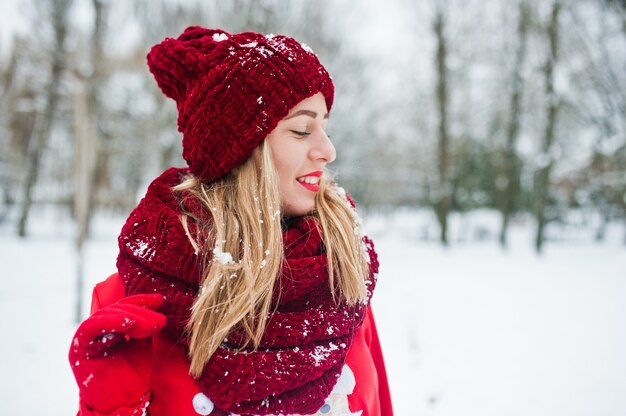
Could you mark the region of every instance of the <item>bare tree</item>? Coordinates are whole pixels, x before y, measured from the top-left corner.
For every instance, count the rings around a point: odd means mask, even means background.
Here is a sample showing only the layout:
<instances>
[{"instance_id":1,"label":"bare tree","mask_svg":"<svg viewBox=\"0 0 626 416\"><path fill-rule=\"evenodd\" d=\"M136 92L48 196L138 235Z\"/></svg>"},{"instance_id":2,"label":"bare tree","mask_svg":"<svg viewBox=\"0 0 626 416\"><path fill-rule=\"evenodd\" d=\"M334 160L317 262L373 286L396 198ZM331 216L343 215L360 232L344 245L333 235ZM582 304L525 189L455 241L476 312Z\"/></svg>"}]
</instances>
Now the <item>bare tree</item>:
<instances>
[{"instance_id":1,"label":"bare tree","mask_svg":"<svg viewBox=\"0 0 626 416\"><path fill-rule=\"evenodd\" d=\"M89 230L96 203L96 191L104 178L107 177L107 161L108 157L106 144L100 143L108 136L101 134L99 120L101 116L100 92L106 73L106 59L103 48L106 5L100 0L93 0L92 4L94 8L94 24L89 46L90 71L87 76L77 73L76 87L74 97L74 135L75 139L74 196L74 214L76 225L75 245L76 253L76 300L75 319L77 323L83 319L82 298L84 283L84 247L89 234Z\"/></svg>"},{"instance_id":2,"label":"bare tree","mask_svg":"<svg viewBox=\"0 0 626 416\"><path fill-rule=\"evenodd\" d=\"M91 151L95 155L93 164L89 164L89 169L85 172L88 176L88 183L85 189L79 190L88 194L84 217L78 222L78 230L76 243L78 247L82 247L82 245L89 234L89 230L96 203L96 191L107 176L108 148L107 142L110 137L102 130L100 119L102 112L100 93L107 75L107 61L104 51L103 45L105 37L105 26L107 7L103 0L92 0L94 11L94 24L90 44L90 66L91 70L86 80L87 92L86 101L88 133L94 138L90 141L91 145L84 150Z\"/></svg>"},{"instance_id":3,"label":"bare tree","mask_svg":"<svg viewBox=\"0 0 626 416\"><path fill-rule=\"evenodd\" d=\"M4 220L13 202L10 193L10 189L12 182L10 171L10 164L9 160L11 155L9 133L10 118L8 109L10 105L9 100L12 91L13 81L18 70L18 64L20 56L19 39L14 39L14 46L6 69L0 73L3 79L0 89L0 146L2 150L0 153L0 186L2 194L2 202L0 202L0 223Z\"/></svg>"},{"instance_id":4,"label":"bare tree","mask_svg":"<svg viewBox=\"0 0 626 416\"><path fill-rule=\"evenodd\" d=\"M438 2L436 7L435 18L433 29L435 33L437 44L436 49L435 62L437 77L436 97L439 116L438 131L438 152L439 194L436 203L436 212L440 227L440 240L444 245L448 245L448 238L447 233L448 223L447 221L452 199L450 179L450 155L449 147L450 138L448 130L448 73L446 65L446 60L448 52L448 46L445 34L446 25L445 14L445 8L442 2Z\"/></svg>"},{"instance_id":5,"label":"bare tree","mask_svg":"<svg viewBox=\"0 0 626 416\"><path fill-rule=\"evenodd\" d=\"M74 135L75 139L74 192L74 215L77 226L75 239L76 259L76 296L75 321L79 322L83 319L82 306L84 280L84 246L87 236L89 214L91 175L95 154L93 150L94 144L93 129L88 111L88 97L87 88L83 80L77 80L74 96Z\"/></svg>"},{"instance_id":6,"label":"bare tree","mask_svg":"<svg viewBox=\"0 0 626 416\"><path fill-rule=\"evenodd\" d=\"M51 52L50 74L44 94L46 101L43 113L39 115L35 129L33 141L29 145L26 163L26 177L24 182L22 207L18 224L18 235L22 237L26 236L27 228L27 223L32 202L32 192L38 178L41 159L45 149L47 141L52 131L53 119L57 109L59 96L58 89L65 65L66 50L65 43L67 32L67 17L72 0L50 0L51 12L50 17L54 35L54 41Z\"/></svg>"},{"instance_id":7,"label":"bare tree","mask_svg":"<svg viewBox=\"0 0 626 416\"><path fill-rule=\"evenodd\" d=\"M33 139L35 123L37 119L37 99L42 88L40 80L44 76L36 69L42 66L33 61L32 51L33 43L28 37L17 37L13 46L13 56L17 61L12 75L7 77L2 101L1 116L4 129L2 137L2 172L3 190L6 210L2 216L9 215L19 198L18 194L22 189L18 186L25 176L25 162L29 146ZM5 74L9 74L9 70Z\"/></svg>"},{"instance_id":8,"label":"bare tree","mask_svg":"<svg viewBox=\"0 0 626 416\"><path fill-rule=\"evenodd\" d=\"M549 48L548 57L545 66L545 83L547 102L546 114L547 113L545 130L541 147L542 151L541 165L535 173L534 188L534 212L537 223L535 246L537 252L541 253L545 237L545 227L547 223L547 208L549 203L551 174L554 164L551 152L556 134L557 118L559 110L560 98L557 94L554 87L554 72L558 61L559 41L559 18L562 6L559 0L554 0L551 10L550 19L547 29Z\"/></svg>"},{"instance_id":9,"label":"bare tree","mask_svg":"<svg viewBox=\"0 0 626 416\"><path fill-rule=\"evenodd\" d=\"M526 0L520 0L518 4L519 13L518 20L516 53L512 76L512 90L510 100L510 117L506 134L506 141L503 158L503 165L504 169L502 181L496 182L502 184L500 188L502 221L499 239L503 248L507 243L507 231L515 200L519 193L517 176L520 169L516 148L519 134L522 111L521 105L524 86L522 73L526 58L527 44L527 37L530 21L529 5Z\"/></svg>"},{"instance_id":10,"label":"bare tree","mask_svg":"<svg viewBox=\"0 0 626 416\"><path fill-rule=\"evenodd\" d=\"M606 128L600 130L607 136L613 134L618 137L621 143L617 150L613 154L609 155L611 168L608 172L601 175L600 179L607 190L607 199L621 212L622 220L626 222L626 179L624 174L626 170L625 158L626 154L626 89L624 88L625 74L623 63L623 58L619 63L608 47L609 42L607 28L603 24L600 39L601 61L600 66L607 74L603 78L605 85L599 98L603 101L606 112L605 120L601 125ZM606 20L608 13L613 12L621 22L622 46L626 38L626 0L606 0L607 7L602 8L602 18ZM602 216L603 221L595 236L599 239L604 238L604 233L611 214L608 207L599 207L604 211ZM626 233L624 233L624 242L626 245Z\"/></svg>"}]
</instances>

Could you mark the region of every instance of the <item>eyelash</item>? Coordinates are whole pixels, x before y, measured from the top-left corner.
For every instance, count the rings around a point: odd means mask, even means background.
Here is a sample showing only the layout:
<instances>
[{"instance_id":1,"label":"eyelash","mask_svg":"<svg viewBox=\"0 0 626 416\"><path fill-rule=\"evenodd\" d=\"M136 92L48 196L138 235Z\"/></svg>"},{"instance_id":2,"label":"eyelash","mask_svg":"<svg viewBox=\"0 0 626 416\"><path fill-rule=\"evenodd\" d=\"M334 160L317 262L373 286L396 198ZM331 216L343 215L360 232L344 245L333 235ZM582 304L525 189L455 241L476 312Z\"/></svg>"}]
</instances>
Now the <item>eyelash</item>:
<instances>
[{"instance_id":1,"label":"eyelash","mask_svg":"<svg viewBox=\"0 0 626 416\"><path fill-rule=\"evenodd\" d=\"M306 132L304 132L292 130L289 130L293 133L299 136L304 137L308 136L312 133L304 131ZM327 136L330 140L331 138L331 136L327 134Z\"/></svg>"}]
</instances>

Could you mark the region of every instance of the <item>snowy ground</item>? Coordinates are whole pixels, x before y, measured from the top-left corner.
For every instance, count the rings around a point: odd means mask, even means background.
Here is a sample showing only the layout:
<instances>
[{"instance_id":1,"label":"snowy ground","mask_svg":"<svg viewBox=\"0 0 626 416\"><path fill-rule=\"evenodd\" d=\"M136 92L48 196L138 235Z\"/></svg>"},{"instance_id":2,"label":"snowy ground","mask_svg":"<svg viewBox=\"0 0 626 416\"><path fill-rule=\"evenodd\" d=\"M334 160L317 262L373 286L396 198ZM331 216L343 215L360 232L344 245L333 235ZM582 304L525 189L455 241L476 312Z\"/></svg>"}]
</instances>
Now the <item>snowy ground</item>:
<instances>
[{"instance_id":1,"label":"snowy ground","mask_svg":"<svg viewBox=\"0 0 626 416\"><path fill-rule=\"evenodd\" d=\"M432 416L626 416L626 248L623 244L624 230L620 225L610 229L605 243L592 242L590 230L583 227L553 229L552 238L561 241L549 243L544 256L538 258L532 250L529 223L515 223L509 250L504 252L493 242L498 219L488 212L454 219L452 248L445 250L432 241L437 232L430 214L398 212L392 216L369 216L365 229L374 237L381 261L379 285L373 302L388 368L396 415ZM69 415L74 413L77 391L65 356L76 325L73 321L75 270L70 228L63 214L54 214L34 220L32 237L21 241L12 236L12 230L0 227L0 252L2 283L0 287L0 331L3 341L0 347L0 416ZM88 244L86 272L91 284L114 270L115 240L122 219L99 219L94 239Z\"/></svg>"}]
</instances>

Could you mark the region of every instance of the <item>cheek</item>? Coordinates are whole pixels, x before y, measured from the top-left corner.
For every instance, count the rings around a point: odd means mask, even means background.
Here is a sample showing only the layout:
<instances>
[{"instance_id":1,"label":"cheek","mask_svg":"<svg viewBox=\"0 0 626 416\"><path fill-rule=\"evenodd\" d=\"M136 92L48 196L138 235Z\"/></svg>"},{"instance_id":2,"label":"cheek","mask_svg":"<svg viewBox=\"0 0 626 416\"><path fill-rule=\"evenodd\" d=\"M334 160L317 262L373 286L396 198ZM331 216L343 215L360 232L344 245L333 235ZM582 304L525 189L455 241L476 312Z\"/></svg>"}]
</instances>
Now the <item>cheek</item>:
<instances>
[{"instance_id":1,"label":"cheek","mask_svg":"<svg viewBox=\"0 0 626 416\"><path fill-rule=\"evenodd\" d=\"M278 176L279 184L279 190L281 201L281 203L283 206L289 203L292 198L295 191L294 185L297 185L294 176L294 172L292 167L284 164L280 164L275 162L276 172Z\"/></svg>"},{"instance_id":2,"label":"cheek","mask_svg":"<svg viewBox=\"0 0 626 416\"><path fill-rule=\"evenodd\" d=\"M269 141L275 168L281 183L286 183L291 179L295 178L296 170L293 155L293 149L290 149L289 142L286 140L280 140L280 146L278 145L280 137L270 137Z\"/></svg>"},{"instance_id":3,"label":"cheek","mask_svg":"<svg viewBox=\"0 0 626 416\"><path fill-rule=\"evenodd\" d=\"M281 189L285 186L290 182L290 176L291 178L290 170L288 166L280 165L276 167L276 172L278 176Z\"/></svg>"},{"instance_id":4,"label":"cheek","mask_svg":"<svg viewBox=\"0 0 626 416\"><path fill-rule=\"evenodd\" d=\"M298 167L293 158L284 158L278 161L275 160L275 165L277 173L279 177L280 182L285 185L295 181L298 171Z\"/></svg>"}]
</instances>

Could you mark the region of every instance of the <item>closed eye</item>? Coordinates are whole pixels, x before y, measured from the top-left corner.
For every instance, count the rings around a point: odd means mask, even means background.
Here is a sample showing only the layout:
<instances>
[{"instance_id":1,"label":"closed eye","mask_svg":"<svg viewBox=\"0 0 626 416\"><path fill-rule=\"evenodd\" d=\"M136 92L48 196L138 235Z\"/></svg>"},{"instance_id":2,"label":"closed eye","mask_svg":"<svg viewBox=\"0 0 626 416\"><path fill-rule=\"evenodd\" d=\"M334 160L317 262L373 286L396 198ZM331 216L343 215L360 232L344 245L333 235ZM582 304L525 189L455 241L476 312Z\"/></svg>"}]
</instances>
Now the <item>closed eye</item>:
<instances>
[{"instance_id":1,"label":"closed eye","mask_svg":"<svg viewBox=\"0 0 626 416\"><path fill-rule=\"evenodd\" d=\"M312 133L304 131L289 130L293 133L297 135L303 137L308 136Z\"/></svg>"}]
</instances>

